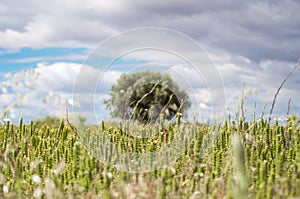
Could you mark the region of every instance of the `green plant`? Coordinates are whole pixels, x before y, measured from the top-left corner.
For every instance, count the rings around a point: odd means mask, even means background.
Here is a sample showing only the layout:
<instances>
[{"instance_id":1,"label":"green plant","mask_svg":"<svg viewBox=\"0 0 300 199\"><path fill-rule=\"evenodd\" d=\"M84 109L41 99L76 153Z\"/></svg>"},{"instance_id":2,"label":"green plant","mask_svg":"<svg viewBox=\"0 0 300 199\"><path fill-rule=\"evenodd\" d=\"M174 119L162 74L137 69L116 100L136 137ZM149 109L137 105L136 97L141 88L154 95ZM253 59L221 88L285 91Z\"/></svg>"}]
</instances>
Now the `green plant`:
<instances>
[{"instance_id":1,"label":"green plant","mask_svg":"<svg viewBox=\"0 0 300 199\"><path fill-rule=\"evenodd\" d=\"M91 145L102 144L103 139L97 135L96 126L90 126L89 135L79 139L76 133L61 120L59 124L52 127L34 123L24 124L22 119L18 125L8 124L0 126L0 198L63 198L67 196L77 198L129 198L134 196L138 198L256 198L296 198L300 196L300 146L300 134L299 119L296 115L292 115L284 126L277 122L273 125L268 125L267 120L262 119L249 122L245 121L241 118L239 123L225 121L219 130L219 136L211 151L203 153L205 145L204 138L210 135L214 132L212 127L207 125L192 126L196 131L194 142L173 166L160 169L147 173L132 174L118 171L97 160L94 156L86 150L94 147L85 148L81 143L80 139L87 139ZM167 129L169 134L167 140L164 134L156 134L148 138L141 138L130 136L125 126L120 129L119 125L104 120L100 127L105 135L109 135L112 142L122 150L141 153L160 149L170 142L176 136L179 123L160 124L147 126L138 124L136 129L140 133L162 129ZM108 150L107 160L114 161ZM180 123L182 127L188 124Z\"/></svg>"},{"instance_id":2,"label":"green plant","mask_svg":"<svg viewBox=\"0 0 300 199\"><path fill-rule=\"evenodd\" d=\"M176 82L173 81L169 75L160 73L159 72L143 71L144 72L139 72L127 74L122 74L116 84L112 86L110 99L105 100L104 103L111 112L111 116L121 118L138 120L143 123L157 121L162 113L168 120L175 116L177 112L184 112L190 105L189 99L187 93L179 88Z\"/></svg>"}]
</instances>

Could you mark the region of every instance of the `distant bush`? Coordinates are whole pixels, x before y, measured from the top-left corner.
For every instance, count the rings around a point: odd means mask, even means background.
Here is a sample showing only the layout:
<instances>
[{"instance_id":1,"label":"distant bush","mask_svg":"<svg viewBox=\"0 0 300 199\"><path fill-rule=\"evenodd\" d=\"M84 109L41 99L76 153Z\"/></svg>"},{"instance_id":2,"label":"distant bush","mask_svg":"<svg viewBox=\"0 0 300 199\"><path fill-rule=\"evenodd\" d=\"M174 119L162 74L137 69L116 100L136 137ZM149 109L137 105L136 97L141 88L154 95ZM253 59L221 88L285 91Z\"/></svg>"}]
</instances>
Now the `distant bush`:
<instances>
[{"instance_id":1,"label":"distant bush","mask_svg":"<svg viewBox=\"0 0 300 199\"><path fill-rule=\"evenodd\" d=\"M46 116L46 117L34 120L34 122L37 126L41 126L46 125L52 127L54 127L60 125L62 119L56 116L48 116L50 115Z\"/></svg>"}]
</instances>

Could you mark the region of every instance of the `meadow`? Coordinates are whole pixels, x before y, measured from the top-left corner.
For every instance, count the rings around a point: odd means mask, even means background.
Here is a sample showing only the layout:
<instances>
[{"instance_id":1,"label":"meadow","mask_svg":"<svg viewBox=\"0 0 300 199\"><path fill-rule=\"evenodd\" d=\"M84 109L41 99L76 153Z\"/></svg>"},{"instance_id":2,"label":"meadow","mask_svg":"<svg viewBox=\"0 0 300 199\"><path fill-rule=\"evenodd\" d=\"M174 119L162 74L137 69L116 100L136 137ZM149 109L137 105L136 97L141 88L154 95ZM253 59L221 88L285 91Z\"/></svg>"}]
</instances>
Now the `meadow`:
<instances>
[{"instance_id":1,"label":"meadow","mask_svg":"<svg viewBox=\"0 0 300 199\"><path fill-rule=\"evenodd\" d=\"M155 198L300 198L300 121L295 114L287 118L286 124L280 124L275 120L271 126L263 117L253 118L251 122L242 120L225 120L222 125L217 128L218 135L211 146L207 147L206 138L211 136L216 131L215 127L207 125L194 125L195 135L194 140L172 167L167 167L146 173L131 173L119 171L100 162L93 155L88 153L77 133L62 119L60 123L50 125L32 122L28 124L23 124L22 118L19 125L8 124L0 125L0 198ZM175 124L170 123L160 127L168 130L169 136L167 137L163 134L157 134L150 139L143 139L136 137L128 136L125 129L121 129L116 125L103 121L101 129L112 137L111 141L117 144L123 150L142 152L162 147L171 142L178 130L178 126L187 125L179 120ZM203 148L210 149L203 153Z\"/></svg>"}]
</instances>

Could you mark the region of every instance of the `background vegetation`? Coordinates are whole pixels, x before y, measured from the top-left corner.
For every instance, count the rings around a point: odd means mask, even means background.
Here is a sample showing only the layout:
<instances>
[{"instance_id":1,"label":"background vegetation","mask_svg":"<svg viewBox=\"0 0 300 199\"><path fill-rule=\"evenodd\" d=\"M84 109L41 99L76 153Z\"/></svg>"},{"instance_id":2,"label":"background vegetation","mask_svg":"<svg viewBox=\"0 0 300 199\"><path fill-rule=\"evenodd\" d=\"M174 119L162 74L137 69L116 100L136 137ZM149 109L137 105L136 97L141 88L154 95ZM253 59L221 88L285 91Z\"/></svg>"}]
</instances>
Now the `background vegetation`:
<instances>
[{"instance_id":1,"label":"background vegetation","mask_svg":"<svg viewBox=\"0 0 300 199\"><path fill-rule=\"evenodd\" d=\"M187 93L183 90L181 90L175 81L173 81L169 75L158 72L145 71L127 74L123 73L116 83L112 86L110 94L110 99L104 101L108 110L110 110L112 117L117 117L123 119L131 119L146 123L155 123L159 118L160 114L164 115L166 119L170 120L179 112L183 113L191 106Z\"/></svg>"}]
</instances>

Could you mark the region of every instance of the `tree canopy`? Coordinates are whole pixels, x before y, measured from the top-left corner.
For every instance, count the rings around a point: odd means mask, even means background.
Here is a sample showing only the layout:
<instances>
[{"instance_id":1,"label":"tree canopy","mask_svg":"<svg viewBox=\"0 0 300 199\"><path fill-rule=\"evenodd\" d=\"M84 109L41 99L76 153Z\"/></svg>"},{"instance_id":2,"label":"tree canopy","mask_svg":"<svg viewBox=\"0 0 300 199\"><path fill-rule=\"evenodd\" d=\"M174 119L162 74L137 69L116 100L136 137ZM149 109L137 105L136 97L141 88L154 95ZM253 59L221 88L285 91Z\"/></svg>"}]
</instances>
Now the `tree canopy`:
<instances>
[{"instance_id":1,"label":"tree canopy","mask_svg":"<svg viewBox=\"0 0 300 199\"><path fill-rule=\"evenodd\" d=\"M165 119L172 119L178 112L183 113L190 105L189 99L187 93L179 88L176 82L174 82L168 74L158 72L146 71L141 72L138 72L126 74L122 74L118 80L117 83L112 86L109 99L103 101L106 107L110 112L112 117L116 117L124 119L133 119L144 123L157 121L162 113Z\"/></svg>"}]
</instances>

